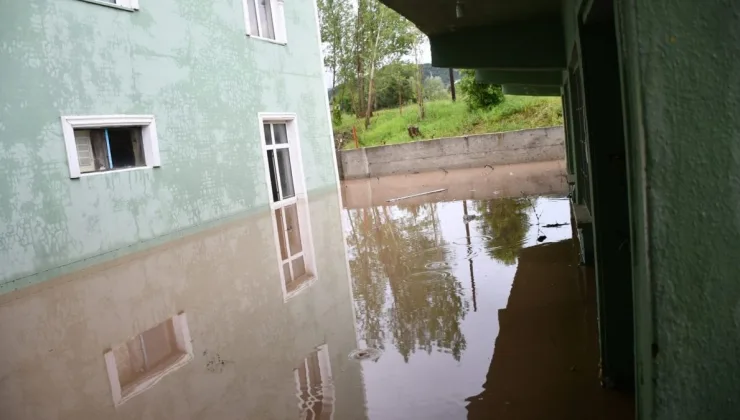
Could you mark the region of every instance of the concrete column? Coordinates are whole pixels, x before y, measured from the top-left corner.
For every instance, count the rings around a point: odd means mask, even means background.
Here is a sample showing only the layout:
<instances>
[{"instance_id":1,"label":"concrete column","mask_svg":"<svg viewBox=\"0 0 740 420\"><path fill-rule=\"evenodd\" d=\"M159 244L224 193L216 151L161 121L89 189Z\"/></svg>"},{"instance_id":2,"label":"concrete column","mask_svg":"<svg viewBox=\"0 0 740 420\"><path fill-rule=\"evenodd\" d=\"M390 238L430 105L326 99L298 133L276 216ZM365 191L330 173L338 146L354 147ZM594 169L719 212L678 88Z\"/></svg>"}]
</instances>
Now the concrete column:
<instances>
[{"instance_id":1,"label":"concrete column","mask_svg":"<svg viewBox=\"0 0 740 420\"><path fill-rule=\"evenodd\" d=\"M562 100L563 118L565 135L566 155L567 169L568 175L575 175L575 170L574 145L572 127L572 119L570 105L570 95L568 83L566 82L562 89L562 94L561 98Z\"/></svg>"},{"instance_id":2,"label":"concrete column","mask_svg":"<svg viewBox=\"0 0 740 420\"><path fill-rule=\"evenodd\" d=\"M621 90L616 39L614 25L600 24L580 27L579 43L586 123L587 152L589 156L591 212L593 227L595 267L598 295L600 344L602 364L602 379L605 386L630 390L634 385L633 316L631 272L629 212L621 97Z\"/></svg>"},{"instance_id":3,"label":"concrete column","mask_svg":"<svg viewBox=\"0 0 740 420\"><path fill-rule=\"evenodd\" d=\"M584 152L583 143L585 135L584 130L585 125L579 108L583 100L582 90L579 86L580 69L576 69L578 62L572 62L568 72L568 118L570 124L571 139L573 148L574 170L576 184L575 185L575 193L573 199L574 204L579 205L585 205L588 195L585 190L591 187L583 173L589 169L584 164L585 159Z\"/></svg>"},{"instance_id":4,"label":"concrete column","mask_svg":"<svg viewBox=\"0 0 740 420\"><path fill-rule=\"evenodd\" d=\"M617 9L630 170L630 203L632 220L638 371L638 413L640 419L697 419L708 420L737 418L740 411L740 359L737 354L740 347L740 283L738 279L738 253L740 246L740 85L736 82L740 60L740 2L719 0L622 0L615 2Z\"/></svg>"}]
</instances>

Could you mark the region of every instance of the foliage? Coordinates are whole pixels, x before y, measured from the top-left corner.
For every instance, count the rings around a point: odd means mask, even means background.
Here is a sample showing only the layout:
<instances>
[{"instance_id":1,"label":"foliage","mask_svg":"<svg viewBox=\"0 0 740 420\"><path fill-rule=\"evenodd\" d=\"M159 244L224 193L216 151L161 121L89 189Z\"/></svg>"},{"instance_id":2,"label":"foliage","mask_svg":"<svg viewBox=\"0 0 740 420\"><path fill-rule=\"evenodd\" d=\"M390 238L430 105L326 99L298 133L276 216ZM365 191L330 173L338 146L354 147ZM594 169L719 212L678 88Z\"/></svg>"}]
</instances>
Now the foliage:
<instances>
[{"instance_id":1,"label":"foliage","mask_svg":"<svg viewBox=\"0 0 740 420\"><path fill-rule=\"evenodd\" d=\"M506 101L487 111L468 111L466 104L460 101L454 102L447 100L426 102L427 119L419 122L417 113L404 111L402 115L397 108L377 111L374 113L372 125L366 130L361 121L353 115L345 114L340 124L335 124L334 128L335 136L347 139L352 138L351 133L353 125L357 128L360 146L373 146L387 144L403 143L416 140L408 137L407 126L414 125L419 127L424 139L516 130L559 125L563 125L561 102L560 98L548 97L507 96ZM354 147L354 143L344 141L344 147Z\"/></svg>"},{"instance_id":2,"label":"foliage","mask_svg":"<svg viewBox=\"0 0 740 420\"><path fill-rule=\"evenodd\" d=\"M461 71L463 76L457 85L464 96L465 101L468 105L469 109L474 110L487 110L497 105L503 101L504 97L501 86L490 84L480 83L475 80L475 71L467 69Z\"/></svg>"},{"instance_id":3,"label":"foliage","mask_svg":"<svg viewBox=\"0 0 740 420\"><path fill-rule=\"evenodd\" d=\"M504 198L493 200L476 202L477 211L481 214L482 223L480 225L482 235L488 237L486 247L490 256L506 265L514 265L520 251L523 247L529 225L529 216L528 211L531 207L528 201L520 199Z\"/></svg>"},{"instance_id":4,"label":"foliage","mask_svg":"<svg viewBox=\"0 0 740 420\"><path fill-rule=\"evenodd\" d=\"M349 228L347 243L349 251L359 337L370 347L383 349L390 340L407 362L412 354L419 350L430 353L436 349L449 354L458 362L467 345L461 324L469 309L469 303L464 299L462 287L452 273L442 277L426 267L441 263L448 264L449 252L439 230L439 219L435 202L426 204L394 207L383 206L346 211Z\"/></svg>"},{"instance_id":5,"label":"foliage","mask_svg":"<svg viewBox=\"0 0 740 420\"><path fill-rule=\"evenodd\" d=\"M439 77L443 82L446 89L449 89L450 84L449 77L449 68L444 68L432 67L431 63L423 63L422 66L422 72L425 80L431 77ZM460 70L454 68L453 73L454 80L457 81L461 79L461 75Z\"/></svg>"},{"instance_id":6,"label":"foliage","mask_svg":"<svg viewBox=\"0 0 740 420\"><path fill-rule=\"evenodd\" d=\"M424 99L429 100L438 100L450 98L444 84L441 78L434 76L435 77L430 77L424 80L423 85L423 89Z\"/></svg>"},{"instance_id":7,"label":"foliage","mask_svg":"<svg viewBox=\"0 0 740 420\"><path fill-rule=\"evenodd\" d=\"M352 93L349 87L344 84L339 84L330 93L330 101L332 105L332 109L338 109L342 113L348 113L352 112L353 108L353 98Z\"/></svg>"},{"instance_id":8,"label":"foliage","mask_svg":"<svg viewBox=\"0 0 740 420\"><path fill-rule=\"evenodd\" d=\"M339 104L335 103L334 102L331 106L331 112L332 124L335 125L340 125L342 121L342 114L341 109Z\"/></svg>"},{"instance_id":9,"label":"foliage","mask_svg":"<svg viewBox=\"0 0 740 420\"><path fill-rule=\"evenodd\" d=\"M413 85L410 81L416 70L415 66L411 64L400 62L396 62L387 65L381 68L377 72L375 86L375 99L376 109L393 108L406 103L415 96Z\"/></svg>"},{"instance_id":10,"label":"foliage","mask_svg":"<svg viewBox=\"0 0 740 420\"><path fill-rule=\"evenodd\" d=\"M332 89L336 89L337 81L346 75L346 67L351 64L351 53L350 46L347 41L351 38L352 32L352 28L351 21L353 12L351 0L317 0L317 5L319 10L321 41L324 48L323 54L325 67L333 73Z\"/></svg>"},{"instance_id":11,"label":"foliage","mask_svg":"<svg viewBox=\"0 0 740 420\"><path fill-rule=\"evenodd\" d=\"M332 75L332 100L343 110L352 109L356 116L369 115L374 108L373 99L377 92L373 92L374 79L376 70L391 63L399 62L410 53L418 38L418 30L406 19L377 0L317 0L318 5L322 44L324 50L325 66Z\"/></svg>"}]
</instances>

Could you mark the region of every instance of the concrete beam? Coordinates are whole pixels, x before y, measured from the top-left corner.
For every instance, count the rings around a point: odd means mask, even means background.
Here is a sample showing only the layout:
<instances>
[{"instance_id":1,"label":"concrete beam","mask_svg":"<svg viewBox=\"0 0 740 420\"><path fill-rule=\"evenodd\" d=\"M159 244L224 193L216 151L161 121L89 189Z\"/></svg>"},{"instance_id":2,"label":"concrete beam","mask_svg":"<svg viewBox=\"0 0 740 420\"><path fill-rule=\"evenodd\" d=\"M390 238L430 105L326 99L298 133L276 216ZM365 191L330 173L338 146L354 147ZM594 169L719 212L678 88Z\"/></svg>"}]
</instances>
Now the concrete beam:
<instances>
[{"instance_id":1,"label":"concrete beam","mask_svg":"<svg viewBox=\"0 0 740 420\"><path fill-rule=\"evenodd\" d=\"M478 69L476 72L476 81L483 83L487 83L499 85L508 84L541 85L558 85L562 84L563 75L561 71L553 70L547 71L518 71L506 70L484 69Z\"/></svg>"},{"instance_id":2,"label":"concrete beam","mask_svg":"<svg viewBox=\"0 0 740 420\"><path fill-rule=\"evenodd\" d=\"M429 36L433 66L447 68L481 68L515 70L563 70L566 66L566 58L563 52L564 37L561 21L548 22L527 22L465 29Z\"/></svg>"},{"instance_id":3,"label":"concrete beam","mask_svg":"<svg viewBox=\"0 0 740 420\"><path fill-rule=\"evenodd\" d=\"M510 84L506 84L502 86L504 94L511 95L534 96L561 96L561 86L557 85L530 85Z\"/></svg>"}]
</instances>

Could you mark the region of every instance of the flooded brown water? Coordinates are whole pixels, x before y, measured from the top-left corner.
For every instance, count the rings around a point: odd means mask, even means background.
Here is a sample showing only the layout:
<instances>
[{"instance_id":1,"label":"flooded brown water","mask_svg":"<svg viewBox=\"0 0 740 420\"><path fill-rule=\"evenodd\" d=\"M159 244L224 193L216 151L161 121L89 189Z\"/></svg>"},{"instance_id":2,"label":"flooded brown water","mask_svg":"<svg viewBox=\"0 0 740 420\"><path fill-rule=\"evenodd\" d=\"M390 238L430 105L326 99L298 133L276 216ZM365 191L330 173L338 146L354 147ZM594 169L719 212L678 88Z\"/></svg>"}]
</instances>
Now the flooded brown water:
<instances>
[{"instance_id":1,"label":"flooded brown water","mask_svg":"<svg viewBox=\"0 0 740 420\"><path fill-rule=\"evenodd\" d=\"M345 210L345 229L349 250L357 324L361 347L380 350L377 360L362 363L369 419L453 419L466 418L470 398L482 393L499 329L499 312L506 308L519 261L518 255L522 249L544 243L554 243L571 238L569 203L564 196L536 197L506 197L483 200L449 200L446 192L425 196L426 202L407 203L403 200L392 204ZM548 224L563 224L558 227L543 228Z\"/></svg>"},{"instance_id":2,"label":"flooded brown water","mask_svg":"<svg viewBox=\"0 0 740 420\"><path fill-rule=\"evenodd\" d=\"M206 231L0 297L0 364L0 419L332 419L336 420L449 419L629 419L632 412L631 399L603 391L599 386L593 279L577 267L562 161L343 182L344 209L335 192L312 195L310 202L317 271L316 280L295 296L286 299L276 267L271 213L259 212ZM188 328L192 352L183 365L116 407L104 353L173 318ZM390 199L437 189L444 191L389 203Z\"/></svg>"},{"instance_id":3,"label":"flooded brown water","mask_svg":"<svg viewBox=\"0 0 740 420\"><path fill-rule=\"evenodd\" d=\"M632 419L633 407L629 397L609 393L599 388L595 301L592 279L578 268L576 248L570 224L570 207L560 169L553 162L547 163L390 177L345 183L345 206L344 221L352 279L359 345L374 352L373 359L362 362L368 419ZM394 197L441 189L446 191L394 201Z\"/></svg>"}]
</instances>

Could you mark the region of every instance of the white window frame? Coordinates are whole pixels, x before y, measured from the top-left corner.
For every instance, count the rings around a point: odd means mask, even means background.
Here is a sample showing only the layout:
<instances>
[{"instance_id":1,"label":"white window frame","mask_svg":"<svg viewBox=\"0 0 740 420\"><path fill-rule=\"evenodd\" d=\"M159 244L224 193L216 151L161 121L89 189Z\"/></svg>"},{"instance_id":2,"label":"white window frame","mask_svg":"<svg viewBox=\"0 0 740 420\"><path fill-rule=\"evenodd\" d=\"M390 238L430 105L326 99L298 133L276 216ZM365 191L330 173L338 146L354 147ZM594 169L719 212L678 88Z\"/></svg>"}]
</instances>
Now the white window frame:
<instances>
[{"instance_id":1,"label":"white window frame","mask_svg":"<svg viewBox=\"0 0 740 420\"><path fill-rule=\"evenodd\" d=\"M111 388L114 405L118 406L152 387L164 377L190 362L193 358L193 347L186 316L183 311L171 318L177 347L182 354L174 363L170 364L159 370L148 375L142 380L138 381L125 395L123 394L118 374L115 356L113 349L108 350L104 355L105 362Z\"/></svg>"},{"instance_id":2,"label":"white window frame","mask_svg":"<svg viewBox=\"0 0 740 420\"><path fill-rule=\"evenodd\" d=\"M264 167L268 201L270 210L275 242L276 259L284 300L287 301L312 285L318 277L315 259L308 198L305 181L297 118L296 113L259 113L258 117L261 147ZM306 272L310 275L295 289L288 292L286 285L281 254L279 235L284 234L278 231L275 210L286 207L292 204L296 204L301 237L302 252L288 258L290 262L303 255ZM289 150L293 178L294 196L277 202L273 202L272 187L267 152L269 150L285 149ZM264 124L273 124L276 123L285 123L288 139L288 144L274 145L268 146L265 141ZM275 167L278 185L280 184L279 168ZM286 237L285 246L289 247Z\"/></svg>"},{"instance_id":3,"label":"white window frame","mask_svg":"<svg viewBox=\"0 0 740 420\"><path fill-rule=\"evenodd\" d=\"M102 115L100 116L62 116L61 120L69 168L70 178L74 179L87 176L159 167L161 166L155 117L151 115ZM114 169L108 171L81 173L78 157L74 131L76 129L110 128L111 127L141 127L145 164L134 168Z\"/></svg>"},{"instance_id":4,"label":"white window frame","mask_svg":"<svg viewBox=\"0 0 740 420\"><path fill-rule=\"evenodd\" d=\"M262 36L263 30L262 32L261 23L258 15L256 20L257 24L257 30L260 35L251 35L251 26L249 18L249 9L247 0L242 0L246 30L246 35L253 38L283 45L287 45L287 35L285 23L284 6L284 0L269 0L275 35L275 39ZM256 2L261 0L255 0Z\"/></svg>"},{"instance_id":5,"label":"white window frame","mask_svg":"<svg viewBox=\"0 0 740 420\"><path fill-rule=\"evenodd\" d=\"M332 407L329 418L334 419L335 397L335 389L332 375L330 358L328 350L328 343L315 348L317 355L321 380L322 398L323 402L331 405ZM301 395L299 370L297 367L294 371L294 376L296 384L296 395ZM307 363L309 357L305 357L302 362L306 369L307 379L309 369ZM302 420L306 418L305 413L303 413Z\"/></svg>"},{"instance_id":6,"label":"white window frame","mask_svg":"<svg viewBox=\"0 0 740 420\"><path fill-rule=\"evenodd\" d=\"M116 0L112 3L107 1L101 0L81 0L83 1L104 6L116 8L124 10L131 11L139 10L139 0Z\"/></svg>"}]
</instances>

